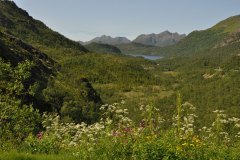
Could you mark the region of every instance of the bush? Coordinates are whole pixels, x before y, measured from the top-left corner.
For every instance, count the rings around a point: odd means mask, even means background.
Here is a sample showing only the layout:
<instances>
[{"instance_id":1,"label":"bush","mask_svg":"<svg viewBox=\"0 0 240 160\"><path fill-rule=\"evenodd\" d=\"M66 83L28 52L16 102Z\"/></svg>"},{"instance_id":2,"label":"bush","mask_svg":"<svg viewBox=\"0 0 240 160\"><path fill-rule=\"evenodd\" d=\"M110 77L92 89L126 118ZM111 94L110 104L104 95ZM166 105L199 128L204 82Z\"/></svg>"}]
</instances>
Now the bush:
<instances>
[{"instance_id":1,"label":"bush","mask_svg":"<svg viewBox=\"0 0 240 160\"><path fill-rule=\"evenodd\" d=\"M0 149L6 149L9 147L15 147L15 145L19 145L30 133L35 133L39 128L40 122L41 120L39 112L33 108L32 105L28 105L23 103L24 96L29 96L31 86L27 83L30 76L30 70L32 63L28 61L23 62L18 64L15 68L9 64L3 62L0 58Z\"/></svg>"},{"instance_id":2,"label":"bush","mask_svg":"<svg viewBox=\"0 0 240 160\"><path fill-rule=\"evenodd\" d=\"M55 137L54 136L44 135L43 136L43 132L38 132L40 133L36 136L33 136L32 134L28 136L25 140L25 142L23 146L23 150L24 150L31 153L38 153L51 154L55 154L59 152L60 148L60 147L57 142Z\"/></svg>"}]
</instances>

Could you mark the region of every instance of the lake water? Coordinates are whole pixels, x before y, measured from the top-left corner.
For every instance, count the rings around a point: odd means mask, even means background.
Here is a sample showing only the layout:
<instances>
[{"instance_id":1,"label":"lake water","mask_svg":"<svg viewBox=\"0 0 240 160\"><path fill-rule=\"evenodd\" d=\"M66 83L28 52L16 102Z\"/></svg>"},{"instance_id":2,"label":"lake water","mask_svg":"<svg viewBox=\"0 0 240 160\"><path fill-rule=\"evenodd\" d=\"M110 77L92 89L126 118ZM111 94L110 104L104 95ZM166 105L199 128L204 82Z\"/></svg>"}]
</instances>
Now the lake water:
<instances>
[{"instance_id":1,"label":"lake water","mask_svg":"<svg viewBox=\"0 0 240 160\"><path fill-rule=\"evenodd\" d=\"M136 54L129 54L130 56L137 57L142 57L146 59L153 60L161 59L163 57L156 55L150 55Z\"/></svg>"}]
</instances>

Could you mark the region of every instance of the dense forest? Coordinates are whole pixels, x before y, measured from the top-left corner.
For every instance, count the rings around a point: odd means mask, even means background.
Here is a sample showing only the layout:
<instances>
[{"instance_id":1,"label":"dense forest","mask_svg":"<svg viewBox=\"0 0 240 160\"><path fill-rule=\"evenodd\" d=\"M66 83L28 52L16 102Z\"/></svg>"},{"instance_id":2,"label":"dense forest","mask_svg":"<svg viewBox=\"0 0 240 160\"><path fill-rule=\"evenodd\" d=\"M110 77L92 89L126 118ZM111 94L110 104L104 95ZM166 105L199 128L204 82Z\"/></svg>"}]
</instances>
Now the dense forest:
<instances>
[{"instance_id":1,"label":"dense forest","mask_svg":"<svg viewBox=\"0 0 240 160\"><path fill-rule=\"evenodd\" d=\"M236 118L240 116L240 16L234 16L227 19L206 30L200 31L194 31L174 45L165 47L148 46L135 43L112 45L93 43L83 46L77 42L70 40L59 33L52 30L40 21L34 19L24 10L18 7L13 1L0 1L0 160L11 159L239 159L240 119ZM128 56L129 53L134 54L144 53L162 55L164 58L155 61L142 58Z\"/></svg>"}]
</instances>

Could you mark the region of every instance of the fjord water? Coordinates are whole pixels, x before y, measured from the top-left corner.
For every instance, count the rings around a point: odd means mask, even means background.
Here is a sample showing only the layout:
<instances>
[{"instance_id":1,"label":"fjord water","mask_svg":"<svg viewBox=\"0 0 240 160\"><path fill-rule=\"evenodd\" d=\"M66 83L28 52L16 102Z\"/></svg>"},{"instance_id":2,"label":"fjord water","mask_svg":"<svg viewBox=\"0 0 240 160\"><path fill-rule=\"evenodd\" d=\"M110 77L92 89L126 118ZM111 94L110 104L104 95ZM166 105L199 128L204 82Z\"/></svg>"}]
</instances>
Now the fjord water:
<instances>
[{"instance_id":1,"label":"fjord water","mask_svg":"<svg viewBox=\"0 0 240 160\"><path fill-rule=\"evenodd\" d=\"M163 57L156 55L151 55L137 54L129 54L129 56L138 57L142 57L146 59L153 60L155 60L163 58Z\"/></svg>"}]
</instances>

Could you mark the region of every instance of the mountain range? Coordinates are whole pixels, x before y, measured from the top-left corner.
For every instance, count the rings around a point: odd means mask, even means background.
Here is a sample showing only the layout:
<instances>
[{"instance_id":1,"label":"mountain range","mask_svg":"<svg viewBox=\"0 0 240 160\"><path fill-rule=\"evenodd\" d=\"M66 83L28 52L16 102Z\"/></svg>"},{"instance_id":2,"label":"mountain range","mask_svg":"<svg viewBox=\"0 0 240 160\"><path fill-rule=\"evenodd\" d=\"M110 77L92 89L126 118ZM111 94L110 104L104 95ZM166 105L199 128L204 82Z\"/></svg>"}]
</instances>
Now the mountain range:
<instances>
[{"instance_id":1,"label":"mountain range","mask_svg":"<svg viewBox=\"0 0 240 160\"><path fill-rule=\"evenodd\" d=\"M168 31L164 31L164 32L157 34L151 33L153 34L145 34L139 35L135 40L134 38L133 42L142 44L147 45L158 46L162 47L176 44L178 42L186 36L185 34L172 33Z\"/></svg>"},{"instance_id":2,"label":"mountain range","mask_svg":"<svg viewBox=\"0 0 240 160\"><path fill-rule=\"evenodd\" d=\"M131 41L125 37L117 37L113 38L110 36L102 35L104 36L97 37L89 41L85 42L79 41L80 44L84 45L89 44L94 42L97 43L113 45L129 44L130 42L137 43L145 45L158 46L162 47L176 44L178 42L186 36L185 34L172 33L168 31L165 31L158 34L153 34L155 33L149 34L142 34L138 36L137 37L137 38L132 41Z\"/></svg>"},{"instance_id":3,"label":"mountain range","mask_svg":"<svg viewBox=\"0 0 240 160\"><path fill-rule=\"evenodd\" d=\"M131 41L125 37L114 37L114 38L110 36L103 35L99 37L97 37L89 41L85 42L78 41L82 44L89 44L94 42L97 43L107 44L114 45L119 44L130 43Z\"/></svg>"}]
</instances>

